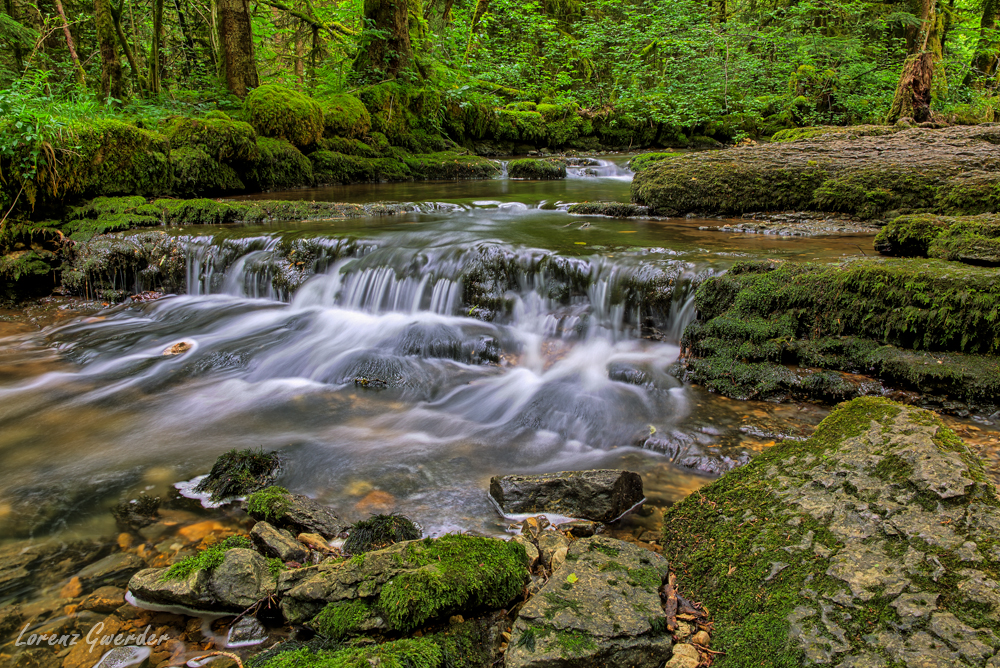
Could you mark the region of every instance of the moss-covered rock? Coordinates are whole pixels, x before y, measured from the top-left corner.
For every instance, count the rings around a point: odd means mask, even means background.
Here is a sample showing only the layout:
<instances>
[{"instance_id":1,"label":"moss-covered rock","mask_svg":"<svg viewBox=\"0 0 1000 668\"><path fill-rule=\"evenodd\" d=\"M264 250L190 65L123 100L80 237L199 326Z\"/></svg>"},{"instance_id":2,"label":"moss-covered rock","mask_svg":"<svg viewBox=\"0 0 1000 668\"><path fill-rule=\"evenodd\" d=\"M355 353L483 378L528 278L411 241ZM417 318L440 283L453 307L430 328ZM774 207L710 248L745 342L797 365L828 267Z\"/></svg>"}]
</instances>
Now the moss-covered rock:
<instances>
[{"instance_id":1,"label":"moss-covered rock","mask_svg":"<svg viewBox=\"0 0 1000 668\"><path fill-rule=\"evenodd\" d=\"M261 136L283 138L299 148L315 144L322 137L324 129L324 116L321 106L307 95L278 85L268 84L259 87L250 93L244 102L244 110L249 122Z\"/></svg>"},{"instance_id":2,"label":"moss-covered rock","mask_svg":"<svg viewBox=\"0 0 1000 668\"><path fill-rule=\"evenodd\" d=\"M954 222L954 218L948 218L931 214L916 214L897 217L881 229L875 238L874 245L875 250L884 255L907 257L926 257L928 249L932 241L945 229Z\"/></svg>"},{"instance_id":3,"label":"moss-covered rock","mask_svg":"<svg viewBox=\"0 0 1000 668\"><path fill-rule=\"evenodd\" d=\"M174 118L165 126L164 133L170 141L172 150L184 148L200 149L217 161L224 162L243 162L252 161L257 158L256 132L250 124L225 118L207 118L203 119L185 118Z\"/></svg>"},{"instance_id":4,"label":"moss-covered rock","mask_svg":"<svg viewBox=\"0 0 1000 668\"><path fill-rule=\"evenodd\" d=\"M664 550L673 567L684 574L679 583L686 596L704 602L713 615L713 665L724 668L765 665L790 668L810 664L889 666L894 665L985 666L1000 642L1000 597L996 593L1000 562L996 536L1000 526L1000 501L978 458L931 412L867 397L839 406L806 442L782 442L671 508L664 515Z\"/></svg>"},{"instance_id":5,"label":"moss-covered rock","mask_svg":"<svg viewBox=\"0 0 1000 668\"><path fill-rule=\"evenodd\" d=\"M512 178L535 179L560 179L566 177L567 171L565 161L557 158L550 158L546 159L520 159L510 161L507 166L508 174Z\"/></svg>"},{"instance_id":6,"label":"moss-covered rock","mask_svg":"<svg viewBox=\"0 0 1000 668\"><path fill-rule=\"evenodd\" d=\"M676 152L651 152L641 154L632 158L628 163L628 168L637 173L643 171L652 165L663 160L675 158L684 154Z\"/></svg>"},{"instance_id":7,"label":"moss-covered rock","mask_svg":"<svg viewBox=\"0 0 1000 668\"><path fill-rule=\"evenodd\" d=\"M672 646L671 636L666 632L667 618L661 603L659 589L667 579L669 568L666 559L637 545L601 536L595 536L573 542L562 565L556 570L539 592L528 601L518 614L505 662L506 668L540 668L552 666L607 666L611 668L658 668L668 655Z\"/></svg>"},{"instance_id":8,"label":"moss-covered rock","mask_svg":"<svg viewBox=\"0 0 1000 668\"><path fill-rule=\"evenodd\" d=\"M313 171L316 182L322 184L344 184L366 182L397 181L409 180L412 176L407 164L395 158L369 158L322 150L310 153L309 158L313 165Z\"/></svg>"},{"instance_id":9,"label":"moss-covered rock","mask_svg":"<svg viewBox=\"0 0 1000 668\"><path fill-rule=\"evenodd\" d=\"M429 154L418 154L405 157L404 161L411 174L416 178L429 179L484 179L493 178L500 175L501 171L500 165L493 161L482 157L450 152L440 152Z\"/></svg>"},{"instance_id":10,"label":"moss-covered rock","mask_svg":"<svg viewBox=\"0 0 1000 668\"><path fill-rule=\"evenodd\" d=\"M541 144L547 144L548 133L543 116L536 111L519 111L504 109L498 112L495 133L495 138L499 140L536 145Z\"/></svg>"},{"instance_id":11,"label":"moss-covered rock","mask_svg":"<svg viewBox=\"0 0 1000 668\"><path fill-rule=\"evenodd\" d=\"M263 489L271 485L277 475L280 464L280 458L276 452L265 453L262 449L246 449L240 450L232 449L218 457L211 470L196 486L195 491L201 493L209 493L213 502L225 501Z\"/></svg>"},{"instance_id":12,"label":"moss-covered rock","mask_svg":"<svg viewBox=\"0 0 1000 668\"><path fill-rule=\"evenodd\" d=\"M364 104L357 98L348 94L340 94L321 100L319 104L323 107L324 127L324 135L328 137L342 137L359 139L365 136L371 128L371 116Z\"/></svg>"},{"instance_id":13,"label":"moss-covered rock","mask_svg":"<svg viewBox=\"0 0 1000 668\"><path fill-rule=\"evenodd\" d=\"M361 554L374 550L383 549L395 543L419 539L422 535L420 528L407 518L402 516L393 514L388 515L380 514L358 522L350 527L348 539L344 544L344 551L352 555Z\"/></svg>"},{"instance_id":14,"label":"moss-covered rock","mask_svg":"<svg viewBox=\"0 0 1000 668\"><path fill-rule=\"evenodd\" d=\"M371 115L371 126L373 131L384 134L394 146L406 146L415 131L420 130L440 137L439 129L444 111L441 90L429 87L423 88L405 84L400 81L390 81L366 87L358 91L357 95ZM425 151L429 149L420 147L410 147L412 151Z\"/></svg>"},{"instance_id":15,"label":"moss-covered rock","mask_svg":"<svg viewBox=\"0 0 1000 668\"><path fill-rule=\"evenodd\" d=\"M1000 128L986 127L955 127L941 130L909 129L884 136L825 134L806 140L691 154L660 161L637 174L632 186L633 201L648 205L655 214L672 215L689 212L734 213L770 210L820 210L850 213L863 218L877 218L891 211L907 212L936 211L942 207L941 196L955 187L954 179L967 171L994 173L1000 167L995 158L995 143L1000 141ZM948 205L958 209L960 203Z\"/></svg>"},{"instance_id":16,"label":"moss-covered rock","mask_svg":"<svg viewBox=\"0 0 1000 668\"><path fill-rule=\"evenodd\" d=\"M365 619L365 627L409 631L437 619L482 608L499 609L520 594L528 579L527 558L521 545L496 539L457 535L448 535L440 538L398 543L386 549L366 553L338 563L325 563L303 574L282 575L282 587L286 590L281 603L282 610L288 620L296 624L312 619L328 606L343 606L360 599L380 621L374 623L367 612L363 615L329 612L319 619ZM363 630L337 626L343 635Z\"/></svg>"},{"instance_id":17,"label":"moss-covered rock","mask_svg":"<svg viewBox=\"0 0 1000 668\"><path fill-rule=\"evenodd\" d=\"M991 395L1000 380L995 354L1000 345L997 315L1000 281L995 271L934 260L869 260L826 265L755 262L739 263L725 275L706 280L695 293L699 319L684 332L687 377L725 395L740 398L779 399L794 396L837 400L880 389L843 381L837 374L797 373L783 365L790 364L868 374L933 397L947 395L952 400L985 407L995 402ZM926 373L932 363L936 372Z\"/></svg>"},{"instance_id":18,"label":"moss-covered rock","mask_svg":"<svg viewBox=\"0 0 1000 668\"><path fill-rule=\"evenodd\" d=\"M568 213L580 215L597 215L618 218L643 217L648 215L648 208L643 206L629 203L617 202L585 202L571 204L568 208Z\"/></svg>"},{"instance_id":19,"label":"moss-covered rock","mask_svg":"<svg viewBox=\"0 0 1000 668\"><path fill-rule=\"evenodd\" d=\"M996 266L1000 265L1000 216L989 214L981 216L957 219L940 234L935 237L928 247L927 255L931 257L977 265Z\"/></svg>"},{"instance_id":20,"label":"moss-covered rock","mask_svg":"<svg viewBox=\"0 0 1000 668\"><path fill-rule=\"evenodd\" d=\"M859 125L846 127L838 126L819 126L788 128L775 132L771 138L771 142L780 143L794 142L827 136L846 137L883 136L893 134L905 128L893 126L875 125Z\"/></svg>"},{"instance_id":21,"label":"moss-covered rock","mask_svg":"<svg viewBox=\"0 0 1000 668\"><path fill-rule=\"evenodd\" d=\"M247 185L257 190L279 190L311 185L314 180L312 162L290 143L281 139L261 137L257 141L258 158L251 163L244 177Z\"/></svg>"},{"instance_id":22,"label":"moss-covered rock","mask_svg":"<svg viewBox=\"0 0 1000 668\"><path fill-rule=\"evenodd\" d=\"M174 179L172 190L178 195L185 196L208 194L220 194L243 191L247 188L236 172L230 165L218 161L200 148L191 146L172 150L170 156Z\"/></svg>"},{"instance_id":23,"label":"moss-covered rock","mask_svg":"<svg viewBox=\"0 0 1000 668\"><path fill-rule=\"evenodd\" d=\"M101 235L73 246L61 276L63 286L73 294L113 302L120 301L137 290L156 290L166 292L182 292L186 285L186 251L178 239L162 232L143 232L127 236Z\"/></svg>"}]
</instances>

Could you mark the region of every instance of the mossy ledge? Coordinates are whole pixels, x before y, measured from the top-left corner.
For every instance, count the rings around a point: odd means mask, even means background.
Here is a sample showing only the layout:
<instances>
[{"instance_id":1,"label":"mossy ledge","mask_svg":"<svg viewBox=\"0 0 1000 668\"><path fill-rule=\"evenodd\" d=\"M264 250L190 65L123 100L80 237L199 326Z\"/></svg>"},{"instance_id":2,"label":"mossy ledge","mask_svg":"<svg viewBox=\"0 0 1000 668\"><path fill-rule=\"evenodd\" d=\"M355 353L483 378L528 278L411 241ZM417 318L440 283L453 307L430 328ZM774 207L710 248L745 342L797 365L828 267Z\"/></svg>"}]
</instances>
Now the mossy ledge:
<instances>
[{"instance_id":1,"label":"mossy ledge","mask_svg":"<svg viewBox=\"0 0 1000 668\"><path fill-rule=\"evenodd\" d=\"M940 212L954 215L995 211L1000 199L983 196L998 190L1000 162L996 155L996 144L1000 142L1000 127L990 125L941 129L907 129L882 136L847 132L823 133L806 139L692 154L660 160L638 172L632 184L632 201L649 206L655 215L676 215L691 212L726 214L773 210L819 210L852 214L864 219L892 217L894 213Z\"/></svg>"},{"instance_id":2,"label":"mossy ledge","mask_svg":"<svg viewBox=\"0 0 1000 668\"><path fill-rule=\"evenodd\" d=\"M935 260L871 258L848 261L838 265L794 264L770 261L739 262L726 274L703 281L695 296L699 317L684 333L684 372L686 377L724 395L742 399L810 398L836 401L883 389L847 381L838 374L805 370L798 373L784 365L796 364L811 368L873 375L902 389L921 392L924 400L959 410L969 407L992 408L1000 390L1000 364L995 356L1000 346L1000 275L994 270Z\"/></svg>"},{"instance_id":3,"label":"mossy ledge","mask_svg":"<svg viewBox=\"0 0 1000 668\"><path fill-rule=\"evenodd\" d=\"M714 616L713 649L717 668L747 668L763 665L785 668L816 664L863 666L986 666L1000 644L1000 597L996 594L1000 575L1000 501L977 456L932 413L883 399L863 398L839 405L807 442L779 444L669 509L664 515L664 553L680 574L683 593L706 604Z\"/></svg>"},{"instance_id":4,"label":"mossy ledge","mask_svg":"<svg viewBox=\"0 0 1000 668\"><path fill-rule=\"evenodd\" d=\"M900 216L880 230L875 241L875 249L884 255L930 257L976 265L991 266L1000 266L1000 216L993 214L957 217L928 214Z\"/></svg>"}]
</instances>

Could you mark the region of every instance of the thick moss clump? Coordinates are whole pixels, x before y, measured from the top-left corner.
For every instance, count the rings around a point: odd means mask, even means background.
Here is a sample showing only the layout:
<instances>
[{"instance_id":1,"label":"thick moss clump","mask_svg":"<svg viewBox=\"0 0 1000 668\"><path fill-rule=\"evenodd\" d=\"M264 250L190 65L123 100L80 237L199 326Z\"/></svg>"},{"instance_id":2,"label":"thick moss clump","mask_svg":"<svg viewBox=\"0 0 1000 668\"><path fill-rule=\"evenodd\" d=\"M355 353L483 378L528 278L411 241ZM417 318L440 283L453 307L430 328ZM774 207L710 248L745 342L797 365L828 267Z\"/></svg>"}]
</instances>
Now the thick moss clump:
<instances>
[{"instance_id":1,"label":"thick moss clump","mask_svg":"<svg viewBox=\"0 0 1000 668\"><path fill-rule=\"evenodd\" d=\"M174 564L164 571L161 577L162 581L177 580L184 580L195 571L204 570L210 571L222 564L225 558L225 552L232 549L252 549L252 542L245 536L231 536L221 541L208 547L197 554L186 558Z\"/></svg>"},{"instance_id":2,"label":"thick moss clump","mask_svg":"<svg viewBox=\"0 0 1000 668\"><path fill-rule=\"evenodd\" d=\"M1000 277L993 271L934 260L870 260L857 260L836 266L766 262L737 263L729 273L703 282L695 296L700 320L686 329L683 344L689 354L686 365L689 378L725 395L740 398L781 398L791 395L836 400L879 389L849 384L834 373L794 373L784 363L870 374L931 395L950 395L951 399L987 407L993 402L990 394L1000 381L994 355L1000 347L1000 320L996 316L1000 298Z\"/></svg>"},{"instance_id":3,"label":"thick moss clump","mask_svg":"<svg viewBox=\"0 0 1000 668\"><path fill-rule=\"evenodd\" d=\"M149 205L144 197L134 196L132 197L99 197L83 205L71 208L66 217L68 222L63 224L63 228L73 241L85 241L98 234L120 230L159 225L162 221L157 209Z\"/></svg>"},{"instance_id":4,"label":"thick moss clump","mask_svg":"<svg viewBox=\"0 0 1000 668\"><path fill-rule=\"evenodd\" d=\"M367 158L328 151L315 151L309 155L316 182L322 184L346 184L363 182L404 181L412 178L407 164L394 158Z\"/></svg>"},{"instance_id":5,"label":"thick moss clump","mask_svg":"<svg viewBox=\"0 0 1000 668\"><path fill-rule=\"evenodd\" d=\"M996 266L1000 265L1000 216L987 215L974 218L967 218L957 220L933 240L929 246L927 256L977 265Z\"/></svg>"},{"instance_id":6,"label":"thick moss clump","mask_svg":"<svg viewBox=\"0 0 1000 668\"><path fill-rule=\"evenodd\" d=\"M207 492L211 494L211 499L216 502L245 495L269 486L272 481L276 478L280 464L280 459L276 452L266 453L261 449L255 450L251 449L237 450L233 449L223 454L217 459L210 472L195 488L196 492L203 493Z\"/></svg>"},{"instance_id":7,"label":"thick moss clump","mask_svg":"<svg viewBox=\"0 0 1000 668\"><path fill-rule=\"evenodd\" d=\"M279 190L312 185L314 180L312 162L290 143L281 139L262 137L257 140L258 157L251 164L245 175L246 183L257 190Z\"/></svg>"},{"instance_id":8,"label":"thick moss clump","mask_svg":"<svg viewBox=\"0 0 1000 668\"><path fill-rule=\"evenodd\" d=\"M495 162L481 157L449 152L441 152L430 154L417 154L404 157L404 161L409 170L415 178L430 179L486 179L499 176L501 172L500 166Z\"/></svg>"},{"instance_id":9,"label":"thick moss clump","mask_svg":"<svg viewBox=\"0 0 1000 668\"><path fill-rule=\"evenodd\" d=\"M560 179L566 177L567 172L565 160L551 158L538 160L532 159L522 159L510 161L507 166L508 174L511 178L536 179Z\"/></svg>"},{"instance_id":10,"label":"thick moss clump","mask_svg":"<svg viewBox=\"0 0 1000 668\"><path fill-rule=\"evenodd\" d=\"M523 111L504 109L497 112L496 138L503 141L507 141L530 144L547 144L548 132L543 116L535 110Z\"/></svg>"},{"instance_id":11,"label":"thick moss clump","mask_svg":"<svg viewBox=\"0 0 1000 668\"><path fill-rule=\"evenodd\" d=\"M227 162L254 161L257 156L256 132L250 124L216 117L203 119L185 118L176 118L170 121L164 130L164 134L169 138L173 150L184 148L197 148L211 156L216 161Z\"/></svg>"},{"instance_id":12,"label":"thick moss clump","mask_svg":"<svg viewBox=\"0 0 1000 668\"><path fill-rule=\"evenodd\" d=\"M371 115L371 127L373 131L384 134L394 146L406 146L411 150L419 152L429 150L424 147L407 145L413 141L415 131L421 131L427 135L440 136L439 130L444 110L441 90L433 88L421 88L405 84L397 80L382 83L361 89L357 95Z\"/></svg>"},{"instance_id":13,"label":"thick moss clump","mask_svg":"<svg viewBox=\"0 0 1000 668\"><path fill-rule=\"evenodd\" d=\"M628 166L633 172L638 173L646 169L652 165L663 160L677 157L684 154L676 152L652 152L638 155L629 161Z\"/></svg>"},{"instance_id":14,"label":"thick moss clump","mask_svg":"<svg viewBox=\"0 0 1000 668\"><path fill-rule=\"evenodd\" d=\"M174 181L172 189L177 195L187 196L203 194L219 194L244 191L246 187L234 169L226 163L220 162L198 147L185 147L170 151L170 157L173 168Z\"/></svg>"},{"instance_id":15,"label":"thick moss clump","mask_svg":"<svg viewBox=\"0 0 1000 668\"><path fill-rule=\"evenodd\" d=\"M261 86L250 93L244 102L244 109L250 123L261 136L284 138L299 148L314 144L322 137L324 128L324 116L321 106L307 95L278 85L269 84Z\"/></svg>"},{"instance_id":16,"label":"thick moss clump","mask_svg":"<svg viewBox=\"0 0 1000 668\"><path fill-rule=\"evenodd\" d=\"M874 244L875 250L884 255L908 257L926 257L931 242L945 229L954 222L954 219L928 214L916 214L897 217L880 230L875 239Z\"/></svg>"},{"instance_id":17,"label":"thick moss clump","mask_svg":"<svg viewBox=\"0 0 1000 668\"><path fill-rule=\"evenodd\" d=\"M319 101L323 109L324 121L324 136L331 137L363 138L371 128L371 116L364 104L356 97L346 94L341 94Z\"/></svg>"},{"instance_id":18,"label":"thick moss clump","mask_svg":"<svg viewBox=\"0 0 1000 668\"><path fill-rule=\"evenodd\" d=\"M714 667L735 668L766 666L793 668L804 665L892 665L983 666L993 653L999 629L994 584L1000 576L996 534L1000 501L977 456L931 412L867 397L838 406L806 442L783 442L670 508L664 515L664 554L679 574L682 592L692 600L704 601L713 616Z\"/></svg>"},{"instance_id":19,"label":"thick moss clump","mask_svg":"<svg viewBox=\"0 0 1000 668\"><path fill-rule=\"evenodd\" d=\"M380 514L354 524L349 530L349 536L344 545L344 551L353 555L384 548L399 542L419 539L422 535L420 529L412 521L405 517L393 514L387 515Z\"/></svg>"},{"instance_id":20,"label":"thick moss clump","mask_svg":"<svg viewBox=\"0 0 1000 668\"><path fill-rule=\"evenodd\" d=\"M288 490L279 486L270 486L251 494L247 498L245 504L246 511L253 517L259 517L268 522L274 522L283 518L287 511L290 500L290 494Z\"/></svg>"}]
</instances>

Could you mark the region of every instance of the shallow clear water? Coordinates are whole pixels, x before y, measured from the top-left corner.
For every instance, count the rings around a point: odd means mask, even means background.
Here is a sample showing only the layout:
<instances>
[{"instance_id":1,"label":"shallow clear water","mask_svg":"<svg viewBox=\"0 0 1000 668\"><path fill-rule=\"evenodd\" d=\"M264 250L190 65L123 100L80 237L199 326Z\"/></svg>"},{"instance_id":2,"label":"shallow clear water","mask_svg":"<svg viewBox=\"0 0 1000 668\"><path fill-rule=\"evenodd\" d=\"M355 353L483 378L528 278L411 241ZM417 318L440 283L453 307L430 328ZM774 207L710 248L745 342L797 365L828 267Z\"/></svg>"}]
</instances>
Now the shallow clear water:
<instances>
[{"instance_id":1,"label":"shallow clear water","mask_svg":"<svg viewBox=\"0 0 1000 668\"><path fill-rule=\"evenodd\" d=\"M172 230L188 245L189 294L114 308L36 332L12 332L0 341L0 535L112 535L109 505L144 490L163 495L173 483L207 472L217 455L231 448L261 447L283 453L280 485L318 498L351 521L381 510L407 513L433 534L456 529L501 533L505 526L486 498L491 475L603 467L624 467L643 473L651 507L663 506L690 493L710 478L673 464L695 450L730 456L771 443L766 428L748 436L747 424L781 424L785 430L806 429L822 418L823 410L733 402L683 384L670 375L683 326L694 316L689 285L693 276L723 270L742 257L831 260L870 247L871 237L782 238L698 230L705 220L617 220L566 214L569 201L628 198L629 177L606 165L614 175L543 182L503 180L370 185L271 193L267 197L346 201L414 201L413 213L385 218ZM491 323L470 316L468 294L472 283L491 288L498 304ZM505 283L493 284L482 268L504 267ZM191 344L183 355L162 354L179 341ZM302 263L286 252L301 243Z\"/></svg>"}]
</instances>

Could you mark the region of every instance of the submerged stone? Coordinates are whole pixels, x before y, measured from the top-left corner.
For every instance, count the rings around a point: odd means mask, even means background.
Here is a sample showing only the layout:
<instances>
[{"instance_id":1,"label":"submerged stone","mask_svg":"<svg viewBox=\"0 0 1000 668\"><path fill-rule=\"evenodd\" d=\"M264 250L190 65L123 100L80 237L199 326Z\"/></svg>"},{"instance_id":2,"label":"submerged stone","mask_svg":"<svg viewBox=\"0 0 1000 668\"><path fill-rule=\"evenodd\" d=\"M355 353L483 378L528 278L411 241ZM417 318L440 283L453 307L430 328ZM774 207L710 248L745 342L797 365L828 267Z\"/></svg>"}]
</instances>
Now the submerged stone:
<instances>
[{"instance_id":1,"label":"submerged stone","mask_svg":"<svg viewBox=\"0 0 1000 668\"><path fill-rule=\"evenodd\" d=\"M615 469L587 470L535 475L513 475L492 477L489 493L504 513L554 513L571 517L611 523L644 499L641 477L637 473Z\"/></svg>"},{"instance_id":2,"label":"submerged stone","mask_svg":"<svg viewBox=\"0 0 1000 668\"><path fill-rule=\"evenodd\" d=\"M659 589L668 576L669 568L665 559L636 545L601 536L576 540L570 547L565 560L540 591L521 608L514 626L505 663L506 668L558 668L575 666L619 668L657 668L669 657L673 640L666 630L667 619L660 600Z\"/></svg>"},{"instance_id":3,"label":"submerged stone","mask_svg":"<svg viewBox=\"0 0 1000 668\"><path fill-rule=\"evenodd\" d=\"M1000 556L993 546L1000 523L1000 500L976 455L932 413L883 399L863 398L839 405L806 442L784 442L669 509L664 516L664 552L685 575L680 585L688 597L704 601L714 617L713 649L726 653L715 657L719 668L758 666L763 659L774 665L870 665L985 666L1000 646L1000 596L996 593Z\"/></svg>"}]
</instances>

